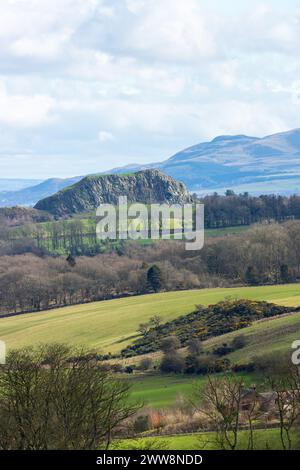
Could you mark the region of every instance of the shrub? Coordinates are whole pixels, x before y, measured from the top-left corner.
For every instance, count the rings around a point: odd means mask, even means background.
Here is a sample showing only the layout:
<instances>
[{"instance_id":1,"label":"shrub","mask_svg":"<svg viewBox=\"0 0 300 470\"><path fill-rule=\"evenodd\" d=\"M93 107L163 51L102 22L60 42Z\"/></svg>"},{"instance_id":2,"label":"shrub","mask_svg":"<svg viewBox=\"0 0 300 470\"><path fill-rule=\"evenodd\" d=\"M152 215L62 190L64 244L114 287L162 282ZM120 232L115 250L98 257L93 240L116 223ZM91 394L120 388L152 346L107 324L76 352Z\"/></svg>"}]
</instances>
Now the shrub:
<instances>
[{"instance_id":1,"label":"shrub","mask_svg":"<svg viewBox=\"0 0 300 470\"><path fill-rule=\"evenodd\" d=\"M189 353L192 356L198 356L203 352L203 348L202 344L198 338L193 338L189 340L187 344Z\"/></svg>"},{"instance_id":2,"label":"shrub","mask_svg":"<svg viewBox=\"0 0 300 470\"><path fill-rule=\"evenodd\" d=\"M235 350L241 349L245 347L247 343L247 341L245 335L239 335L234 338L231 344L232 349Z\"/></svg>"},{"instance_id":3,"label":"shrub","mask_svg":"<svg viewBox=\"0 0 300 470\"><path fill-rule=\"evenodd\" d=\"M180 344L181 346L179 339L175 336L170 336L165 338L164 338L161 343L161 350L166 353L170 353L180 348Z\"/></svg>"},{"instance_id":4,"label":"shrub","mask_svg":"<svg viewBox=\"0 0 300 470\"><path fill-rule=\"evenodd\" d=\"M224 343L222 346L215 348L214 347L213 353L217 356L221 357L226 355L232 352L233 350L234 349L226 344L228 343Z\"/></svg>"},{"instance_id":5,"label":"shrub","mask_svg":"<svg viewBox=\"0 0 300 470\"><path fill-rule=\"evenodd\" d=\"M147 280L149 288L154 291L157 292L161 291L163 289L165 282L161 269L156 265L154 265L148 270L147 275Z\"/></svg>"},{"instance_id":6,"label":"shrub","mask_svg":"<svg viewBox=\"0 0 300 470\"><path fill-rule=\"evenodd\" d=\"M149 358L144 358L140 363L139 368L140 370L145 371L150 369L152 365L152 360Z\"/></svg>"},{"instance_id":7,"label":"shrub","mask_svg":"<svg viewBox=\"0 0 300 470\"><path fill-rule=\"evenodd\" d=\"M214 372L217 373L227 371L230 369L230 360L226 358L224 359L220 359L215 361L214 366Z\"/></svg>"},{"instance_id":8,"label":"shrub","mask_svg":"<svg viewBox=\"0 0 300 470\"><path fill-rule=\"evenodd\" d=\"M185 363L183 357L177 353L174 352L173 354L165 354L161 362L160 367L161 372L166 373L182 373L184 369Z\"/></svg>"},{"instance_id":9,"label":"shrub","mask_svg":"<svg viewBox=\"0 0 300 470\"><path fill-rule=\"evenodd\" d=\"M254 372L255 370L255 364L251 362L252 363L244 364L237 364L232 367L232 370L235 372L249 372L247 373Z\"/></svg>"},{"instance_id":10,"label":"shrub","mask_svg":"<svg viewBox=\"0 0 300 470\"><path fill-rule=\"evenodd\" d=\"M139 415L134 422L133 427L135 433L140 434L150 429L149 416L147 415Z\"/></svg>"},{"instance_id":11,"label":"shrub","mask_svg":"<svg viewBox=\"0 0 300 470\"><path fill-rule=\"evenodd\" d=\"M196 372L198 374L206 374L214 370L215 365L215 361L213 357L211 356L204 356L204 355L199 358L198 359L197 367Z\"/></svg>"}]
</instances>

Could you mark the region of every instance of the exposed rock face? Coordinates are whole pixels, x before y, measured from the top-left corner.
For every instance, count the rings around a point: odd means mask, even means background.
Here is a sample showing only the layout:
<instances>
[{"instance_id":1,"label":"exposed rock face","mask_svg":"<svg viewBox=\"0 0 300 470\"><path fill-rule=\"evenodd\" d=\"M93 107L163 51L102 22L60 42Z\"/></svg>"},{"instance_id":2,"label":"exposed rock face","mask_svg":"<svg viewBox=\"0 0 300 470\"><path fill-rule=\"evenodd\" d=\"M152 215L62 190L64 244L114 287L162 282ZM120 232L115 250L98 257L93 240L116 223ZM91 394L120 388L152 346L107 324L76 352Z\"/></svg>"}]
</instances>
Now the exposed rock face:
<instances>
[{"instance_id":1,"label":"exposed rock face","mask_svg":"<svg viewBox=\"0 0 300 470\"><path fill-rule=\"evenodd\" d=\"M118 198L121 196L127 196L128 202L155 203L181 204L190 201L189 195L184 185L176 181L170 177L157 170L147 170L127 175L98 175L85 177L79 182L57 193L38 202L34 208L46 211L58 217L79 213L93 211L102 203L118 204Z\"/></svg>"}]
</instances>

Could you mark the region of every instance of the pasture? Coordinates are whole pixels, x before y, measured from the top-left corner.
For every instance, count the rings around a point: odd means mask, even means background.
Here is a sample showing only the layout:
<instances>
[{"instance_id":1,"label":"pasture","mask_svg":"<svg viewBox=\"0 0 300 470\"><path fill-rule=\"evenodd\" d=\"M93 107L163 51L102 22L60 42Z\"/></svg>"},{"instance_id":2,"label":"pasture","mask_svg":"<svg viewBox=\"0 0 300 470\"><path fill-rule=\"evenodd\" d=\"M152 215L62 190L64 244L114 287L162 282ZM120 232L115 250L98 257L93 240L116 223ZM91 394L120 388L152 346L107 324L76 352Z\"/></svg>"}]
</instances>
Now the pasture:
<instances>
[{"instance_id":1,"label":"pasture","mask_svg":"<svg viewBox=\"0 0 300 470\"><path fill-rule=\"evenodd\" d=\"M197 388L205 385L206 379L204 376L194 376L179 374L177 375L154 375L134 376L129 379L132 386L131 397L133 401L143 402L145 407L160 409L174 405L183 398L186 399L192 396ZM246 387L250 386L254 383L259 383L262 379L257 374L251 373L237 373L236 376L242 378Z\"/></svg>"},{"instance_id":2,"label":"pasture","mask_svg":"<svg viewBox=\"0 0 300 470\"><path fill-rule=\"evenodd\" d=\"M169 450L216 450L219 448L216 442L216 437L214 433L196 433L183 435L148 438L132 440L125 440L114 444L114 448L119 450L140 449L146 450L155 446L153 445ZM280 430L275 428L276 429L264 429L254 431L254 446L255 450L282 450L282 446L280 440ZM240 431L238 438L238 449L243 450L247 449L248 443L248 431ZM293 434L294 449L299 449L299 434L294 431Z\"/></svg>"},{"instance_id":3,"label":"pasture","mask_svg":"<svg viewBox=\"0 0 300 470\"><path fill-rule=\"evenodd\" d=\"M230 299L247 298L255 300L264 300L287 306L295 306L300 305L300 284L289 284L285 285L233 288L221 288L171 292L140 296L78 305L46 311L21 315L8 318L0 318L0 339L6 342L8 349L34 345L50 342L60 342L89 348L101 353L117 353L134 340L138 335L137 331L139 323L146 322L154 315L159 315L164 322L193 311L196 304L208 305L214 304L223 299Z\"/></svg>"}]
</instances>

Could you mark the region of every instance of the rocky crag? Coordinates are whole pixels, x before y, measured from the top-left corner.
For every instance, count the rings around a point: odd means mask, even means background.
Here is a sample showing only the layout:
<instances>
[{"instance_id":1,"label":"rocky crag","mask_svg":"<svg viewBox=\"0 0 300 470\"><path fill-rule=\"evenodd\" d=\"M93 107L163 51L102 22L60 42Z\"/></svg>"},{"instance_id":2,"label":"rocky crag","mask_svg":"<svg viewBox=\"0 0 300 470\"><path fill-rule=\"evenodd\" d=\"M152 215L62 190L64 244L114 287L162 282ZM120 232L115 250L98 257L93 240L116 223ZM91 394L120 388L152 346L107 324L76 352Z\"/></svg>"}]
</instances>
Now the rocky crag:
<instances>
[{"instance_id":1,"label":"rocky crag","mask_svg":"<svg viewBox=\"0 0 300 470\"><path fill-rule=\"evenodd\" d=\"M63 217L75 214L94 211L100 204L107 203L117 205L120 196L127 196L129 202L138 202L147 204L154 203L181 204L190 201L189 193L184 185L158 170L149 169L135 173L129 174L94 175L86 177L77 183L60 191L52 196L43 199L36 204L35 209L46 211L57 217Z\"/></svg>"}]
</instances>

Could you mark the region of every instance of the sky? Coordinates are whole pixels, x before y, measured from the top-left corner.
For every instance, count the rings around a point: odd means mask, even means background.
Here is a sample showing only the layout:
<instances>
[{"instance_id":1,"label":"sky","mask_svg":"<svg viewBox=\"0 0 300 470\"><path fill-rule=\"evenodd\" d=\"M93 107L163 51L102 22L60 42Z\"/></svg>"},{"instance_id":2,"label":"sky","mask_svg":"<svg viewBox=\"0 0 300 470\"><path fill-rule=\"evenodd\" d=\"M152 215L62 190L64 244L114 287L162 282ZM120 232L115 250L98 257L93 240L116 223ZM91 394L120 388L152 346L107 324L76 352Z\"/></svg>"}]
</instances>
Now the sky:
<instances>
[{"instance_id":1,"label":"sky","mask_svg":"<svg viewBox=\"0 0 300 470\"><path fill-rule=\"evenodd\" d=\"M165 160L180 150L222 134L242 134L261 136L300 127L300 0L128 0L0 0L0 178L32 178L67 177L99 172L133 163L146 163Z\"/></svg>"}]
</instances>

